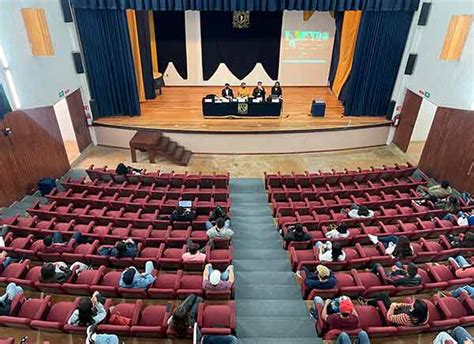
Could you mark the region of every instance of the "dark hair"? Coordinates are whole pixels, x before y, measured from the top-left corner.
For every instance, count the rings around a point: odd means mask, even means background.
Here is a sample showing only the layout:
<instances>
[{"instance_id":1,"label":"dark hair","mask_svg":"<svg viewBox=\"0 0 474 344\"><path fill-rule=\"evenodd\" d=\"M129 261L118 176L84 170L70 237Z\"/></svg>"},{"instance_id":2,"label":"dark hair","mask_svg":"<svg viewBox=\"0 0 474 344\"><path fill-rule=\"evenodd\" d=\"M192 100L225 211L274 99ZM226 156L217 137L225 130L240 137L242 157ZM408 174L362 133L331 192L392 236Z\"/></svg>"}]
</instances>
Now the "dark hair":
<instances>
[{"instance_id":1,"label":"dark hair","mask_svg":"<svg viewBox=\"0 0 474 344\"><path fill-rule=\"evenodd\" d=\"M217 228L221 229L222 228L223 228L225 224L225 220L223 218L219 218L216 220L216 224Z\"/></svg>"},{"instance_id":2,"label":"dark hair","mask_svg":"<svg viewBox=\"0 0 474 344\"><path fill-rule=\"evenodd\" d=\"M393 252L393 256L397 258L405 258L412 255L413 254L408 237L404 236L399 236L397 241L396 246Z\"/></svg>"},{"instance_id":3,"label":"dark hair","mask_svg":"<svg viewBox=\"0 0 474 344\"><path fill-rule=\"evenodd\" d=\"M91 325L94 321L92 317L96 315L96 311L93 306L92 302L90 298L81 298L77 310L78 308L78 324L79 326L83 326L85 327Z\"/></svg>"},{"instance_id":4,"label":"dark hair","mask_svg":"<svg viewBox=\"0 0 474 344\"><path fill-rule=\"evenodd\" d=\"M119 163L116 168L115 172L120 175L124 175L128 174L129 170L127 166L123 163Z\"/></svg>"},{"instance_id":5,"label":"dark hair","mask_svg":"<svg viewBox=\"0 0 474 344\"><path fill-rule=\"evenodd\" d=\"M134 277L136 273L136 270L132 268L129 268L123 273L122 278L123 282L127 285L131 285L133 283Z\"/></svg>"},{"instance_id":6,"label":"dark hair","mask_svg":"<svg viewBox=\"0 0 474 344\"><path fill-rule=\"evenodd\" d=\"M418 267L413 263L411 261L408 265L407 269L407 273L409 277L413 277L417 275L418 269Z\"/></svg>"},{"instance_id":7,"label":"dark hair","mask_svg":"<svg viewBox=\"0 0 474 344\"><path fill-rule=\"evenodd\" d=\"M126 252L126 245L123 241L120 241L116 242L115 246L117 253L117 258L120 258L124 256Z\"/></svg>"},{"instance_id":8,"label":"dark hair","mask_svg":"<svg viewBox=\"0 0 474 344\"><path fill-rule=\"evenodd\" d=\"M428 316L428 308L426 303L422 300L416 300L413 305L413 309L410 312L410 316L412 321L414 325L418 325L423 323L427 320Z\"/></svg>"},{"instance_id":9,"label":"dark hair","mask_svg":"<svg viewBox=\"0 0 474 344\"><path fill-rule=\"evenodd\" d=\"M257 84L258 86L258 84L262 84L262 81L258 81Z\"/></svg>"},{"instance_id":10,"label":"dark hair","mask_svg":"<svg viewBox=\"0 0 474 344\"><path fill-rule=\"evenodd\" d=\"M446 180L442 180L440 184L442 188L447 189L450 185L448 181Z\"/></svg>"},{"instance_id":11,"label":"dark hair","mask_svg":"<svg viewBox=\"0 0 474 344\"><path fill-rule=\"evenodd\" d=\"M348 225L345 223L340 223L336 228L337 231L342 234L346 234L348 231Z\"/></svg>"},{"instance_id":12,"label":"dark hair","mask_svg":"<svg viewBox=\"0 0 474 344\"><path fill-rule=\"evenodd\" d=\"M274 85L275 86L281 87L280 86L280 82L278 81L276 81Z\"/></svg>"},{"instance_id":13,"label":"dark hair","mask_svg":"<svg viewBox=\"0 0 474 344\"><path fill-rule=\"evenodd\" d=\"M55 272L55 268L53 264L51 263L46 263L41 267L40 276L41 276L41 280L45 281L50 280L53 278L54 278Z\"/></svg>"},{"instance_id":14,"label":"dark hair","mask_svg":"<svg viewBox=\"0 0 474 344\"><path fill-rule=\"evenodd\" d=\"M294 227L295 232L301 233L302 231L303 233L303 227L302 225L298 223L299 224L295 224Z\"/></svg>"},{"instance_id":15,"label":"dark hair","mask_svg":"<svg viewBox=\"0 0 474 344\"><path fill-rule=\"evenodd\" d=\"M363 206L359 206L357 214L360 216L368 216L369 214L369 209L367 207Z\"/></svg>"},{"instance_id":16,"label":"dark hair","mask_svg":"<svg viewBox=\"0 0 474 344\"><path fill-rule=\"evenodd\" d=\"M455 196L450 196L448 200L449 204L453 206L458 207L459 203L459 201L457 197Z\"/></svg>"},{"instance_id":17,"label":"dark hair","mask_svg":"<svg viewBox=\"0 0 474 344\"><path fill-rule=\"evenodd\" d=\"M176 333L176 337L180 338L184 338L187 334L187 331L188 327L192 325L192 322L189 315L189 309L186 307L182 307L178 306L174 313L173 312L172 319L170 325L175 331Z\"/></svg>"},{"instance_id":18,"label":"dark hair","mask_svg":"<svg viewBox=\"0 0 474 344\"><path fill-rule=\"evenodd\" d=\"M193 255L197 253L199 248L200 247L196 244L191 244L189 247L189 253L191 253Z\"/></svg>"},{"instance_id":19,"label":"dark hair","mask_svg":"<svg viewBox=\"0 0 474 344\"><path fill-rule=\"evenodd\" d=\"M433 203L436 203L438 201L438 197L434 195L430 195L428 199Z\"/></svg>"},{"instance_id":20,"label":"dark hair","mask_svg":"<svg viewBox=\"0 0 474 344\"><path fill-rule=\"evenodd\" d=\"M225 86L230 86L230 84L229 83L225 83Z\"/></svg>"},{"instance_id":21,"label":"dark hair","mask_svg":"<svg viewBox=\"0 0 474 344\"><path fill-rule=\"evenodd\" d=\"M53 241L52 236L46 236L43 240L43 245L44 243L45 247L48 247L52 245L53 243Z\"/></svg>"},{"instance_id":22,"label":"dark hair","mask_svg":"<svg viewBox=\"0 0 474 344\"><path fill-rule=\"evenodd\" d=\"M340 256L343 254L342 248L340 243L338 242L334 242L332 245L331 255L332 259L332 261L338 261Z\"/></svg>"},{"instance_id":23,"label":"dark hair","mask_svg":"<svg viewBox=\"0 0 474 344\"><path fill-rule=\"evenodd\" d=\"M185 208L180 206L178 206L175 210L175 212L179 215L180 215L184 214L185 210Z\"/></svg>"}]
</instances>

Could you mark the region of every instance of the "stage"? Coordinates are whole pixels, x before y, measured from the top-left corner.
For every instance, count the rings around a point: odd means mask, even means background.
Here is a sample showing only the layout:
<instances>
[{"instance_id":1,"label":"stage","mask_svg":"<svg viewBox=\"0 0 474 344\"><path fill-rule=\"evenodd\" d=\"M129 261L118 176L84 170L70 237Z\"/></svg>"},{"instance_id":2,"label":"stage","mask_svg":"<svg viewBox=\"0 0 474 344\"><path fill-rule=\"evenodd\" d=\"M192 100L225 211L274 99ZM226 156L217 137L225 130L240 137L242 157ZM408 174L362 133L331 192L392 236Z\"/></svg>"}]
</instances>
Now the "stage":
<instances>
[{"instance_id":1,"label":"stage","mask_svg":"<svg viewBox=\"0 0 474 344\"><path fill-rule=\"evenodd\" d=\"M388 134L390 122L383 117L348 117L343 115L344 107L328 87L283 87L283 105L281 117L275 119L271 118L216 119L204 118L202 112L202 98L210 93L220 95L221 87L176 87L163 87L163 93L154 100L141 103L141 116L132 117L122 116L103 118L93 121L98 144L120 147L128 147L128 141L138 129L159 130L194 152L200 153L247 154L311 152L385 145ZM311 103L313 99L326 101L326 115L323 119L310 116ZM266 91L270 92L270 87L266 85ZM235 94L239 87L234 87ZM226 139L221 138L225 133Z\"/></svg>"}]
</instances>

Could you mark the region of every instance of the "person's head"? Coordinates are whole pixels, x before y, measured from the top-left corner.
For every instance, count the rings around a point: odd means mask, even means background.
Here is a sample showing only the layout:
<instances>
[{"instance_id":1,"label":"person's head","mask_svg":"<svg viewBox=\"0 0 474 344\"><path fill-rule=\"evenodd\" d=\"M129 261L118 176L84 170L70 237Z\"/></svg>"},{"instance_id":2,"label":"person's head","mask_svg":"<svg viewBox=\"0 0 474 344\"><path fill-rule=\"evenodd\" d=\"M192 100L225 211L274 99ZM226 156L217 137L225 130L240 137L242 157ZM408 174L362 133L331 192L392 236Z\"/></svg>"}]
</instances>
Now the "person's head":
<instances>
[{"instance_id":1,"label":"person's head","mask_svg":"<svg viewBox=\"0 0 474 344\"><path fill-rule=\"evenodd\" d=\"M400 258L404 258L412 255L413 254L408 237L404 236L399 236L393 254L396 257Z\"/></svg>"},{"instance_id":2,"label":"person's head","mask_svg":"<svg viewBox=\"0 0 474 344\"><path fill-rule=\"evenodd\" d=\"M407 273L408 277L415 277L417 275L418 269L418 268L414 263L410 262L407 267Z\"/></svg>"},{"instance_id":3,"label":"person's head","mask_svg":"<svg viewBox=\"0 0 474 344\"><path fill-rule=\"evenodd\" d=\"M332 261L339 261L340 256L344 253L343 252L341 244L338 242L334 242L332 245L331 255L332 257Z\"/></svg>"},{"instance_id":4,"label":"person's head","mask_svg":"<svg viewBox=\"0 0 474 344\"><path fill-rule=\"evenodd\" d=\"M348 228L349 228L347 224L345 223L340 223L336 228L337 231L342 234L346 234L348 232Z\"/></svg>"},{"instance_id":5,"label":"person's head","mask_svg":"<svg viewBox=\"0 0 474 344\"><path fill-rule=\"evenodd\" d=\"M246 83L244 82L242 82L241 85L242 88L245 88L246 87Z\"/></svg>"},{"instance_id":6,"label":"person's head","mask_svg":"<svg viewBox=\"0 0 474 344\"><path fill-rule=\"evenodd\" d=\"M219 283L221 279L221 272L218 270L213 270L209 276L209 283L214 286L217 286Z\"/></svg>"},{"instance_id":7,"label":"person's head","mask_svg":"<svg viewBox=\"0 0 474 344\"><path fill-rule=\"evenodd\" d=\"M123 273L122 278L122 279L125 285L130 285L133 283L136 272L136 270L131 268L129 268Z\"/></svg>"},{"instance_id":8,"label":"person's head","mask_svg":"<svg viewBox=\"0 0 474 344\"><path fill-rule=\"evenodd\" d=\"M298 223L299 224L295 224L294 227L295 232L300 233L304 232L303 231L303 227L302 225Z\"/></svg>"},{"instance_id":9,"label":"person's head","mask_svg":"<svg viewBox=\"0 0 474 344\"><path fill-rule=\"evenodd\" d=\"M448 201L451 206L455 206L457 207L459 203L458 198L455 196L450 196L448 200Z\"/></svg>"},{"instance_id":10,"label":"person's head","mask_svg":"<svg viewBox=\"0 0 474 344\"><path fill-rule=\"evenodd\" d=\"M86 326L90 325L93 321L92 317L94 316L96 312L94 310L93 304L90 298L81 298L77 309L78 309L78 313L79 323L80 326Z\"/></svg>"},{"instance_id":11,"label":"person's head","mask_svg":"<svg viewBox=\"0 0 474 344\"><path fill-rule=\"evenodd\" d=\"M53 240L52 236L45 236L47 237L43 238L43 243L45 247L49 247L53 244Z\"/></svg>"},{"instance_id":12,"label":"person's head","mask_svg":"<svg viewBox=\"0 0 474 344\"><path fill-rule=\"evenodd\" d=\"M178 206L175 211L176 213L182 215L180 214L184 214L185 210L185 208L180 206Z\"/></svg>"},{"instance_id":13,"label":"person's head","mask_svg":"<svg viewBox=\"0 0 474 344\"><path fill-rule=\"evenodd\" d=\"M199 247L198 245L193 243L189 247L189 252L192 256L193 255L197 254Z\"/></svg>"},{"instance_id":14,"label":"person's head","mask_svg":"<svg viewBox=\"0 0 474 344\"><path fill-rule=\"evenodd\" d=\"M222 218L218 218L216 221L216 226L218 229L222 229L223 228L225 224L225 220Z\"/></svg>"},{"instance_id":15,"label":"person's head","mask_svg":"<svg viewBox=\"0 0 474 344\"><path fill-rule=\"evenodd\" d=\"M325 266L320 264L316 268L317 273L320 281L326 281L329 277L331 272L330 269Z\"/></svg>"},{"instance_id":16,"label":"person's head","mask_svg":"<svg viewBox=\"0 0 474 344\"><path fill-rule=\"evenodd\" d=\"M123 163L119 163L116 168L116 173L119 174L124 175L128 173L128 169L126 165Z\"/></svg>"},{"instance_id":17,"label":"person's head","mask_svg":"<svg viewBox=\"0 0 474 344\"><path fill-rule=\"evenodd\" d=\"M185 307L178 306L172 316L172 319L170 325L175 332L177 337L179 338L183 338L186 336L188 327L191 325L191 320L189 316L189 308Z\"/></svg>"},{"instance_id":18,"label":"person's head","mask_svg":"<svg viewBox=\"0 0 474 344\"><path fill-rule=\"evenodd\" d=\"M358 208L358 212L357 212L359 216L369 216L369 209L365 206L361 206Z\"/></svg>"},{"instance_id":19,"label":"person's head","mask_svg":"<svg viewBox=\"0 0 474 344\"><path fill-rule=\"evenodd\" d=\"M54 264L50 263L45 263L41 268L40 275L42 280L50 280L54 278L55 273L55 269Z\"/></svg>"},{"instance_id":20,"label":"person's head","mask_svg":"<svg viewBox=\"0 0 474 344\"><path fill-rule=\"evenodd\" d=\"M339 306L339 312L341 317L347 317L352 314L353 310L354 310L354 306L351 300L349 299L343 299L345 300L341 300Z\"/></svg>"},{"instance_id":21,"label":"person's head","mask_svg":"<svg viewBox=\"0 0 474 344\"><path fill-rule=\"evenodd\" d=\"M427 304L422 300L418 300L417 298L413 304L410 313L410 315L414 324L416 325L424 323L427 319L428 315L428 309Z\"/></svg>"},{"instance_id":22,"label":"person's head","mask_svg":"<svg viewBox=\"0 0 474 344\"><path fill-rule=\"evenodd\" d=\"M258 81L257 85L258 87L262 87L262 82L260 81Z\"/></svg>"},{"instance_id":23,"label":"person's head","mask_svg":"<svg viewBox=\"0 0 474 344\"><path fill-rule=\"evenodd\" d=\"M280 82L276 81L274 85L274 87L280 87Z\"/></svg>"},{"instance_id":24,"label":"person's head","mask_svg":"<svg viewBox=\"0 0 474 344\"><path fill-rule=\"evenodd\" d=\"M126 251L126 244L122 241L118 241L117 243L116 241L115 247L117 251L117 257L123 257L125 255Z\"/></svg>"},{"instance_id":25,"label":"person's head","mask_svg":"<svg viewBox=\"0 0 474 344\"><path fill-rule=\"evenodd\" d=\"M438 201L438 197L434 195L430 195L428 199L433 203L439 202Z\"/></svg>"},{"instance_id":26,"label":"person's head","mask_svg":"<svg viewBox=\"0 0 474 344\"><path fill-rule=\"evenodd\" d=\"M441 180L440 186L445 189L448 189L449 185L450 186L448 181L447 180L443 180L442 182Z\"/></svg>"},{"instance_id":27,"label":"person's head","mask_svg":"<svg viewBox=\"0 0 474 344\"><path fill-rule=\"evenodd\" d=\"M225 83L225 87L227 90L230 86L230 84L229 83Z\"/></svg>"}]
</instances>

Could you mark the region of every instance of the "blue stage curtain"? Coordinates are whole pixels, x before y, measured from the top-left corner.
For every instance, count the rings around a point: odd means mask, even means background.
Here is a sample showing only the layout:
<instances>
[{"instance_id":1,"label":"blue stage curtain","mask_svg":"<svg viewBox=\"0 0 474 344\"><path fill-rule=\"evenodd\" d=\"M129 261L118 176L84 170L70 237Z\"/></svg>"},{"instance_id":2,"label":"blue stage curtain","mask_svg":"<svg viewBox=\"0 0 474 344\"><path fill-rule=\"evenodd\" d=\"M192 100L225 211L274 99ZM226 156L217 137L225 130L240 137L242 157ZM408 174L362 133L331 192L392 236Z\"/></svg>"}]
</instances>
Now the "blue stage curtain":
<instances>
[{"instance_id":1,"label":"blue stage curtain","mask_svg":"<svg viewBox=\"0 0 474 344\"><path fill-rule=\"evenodd\" d=\"M153 71L151 55L150 38L150 31L149 24L148 11L135 11L137 26L138 38L140 49L140 59L142 68L143 84L145 92L145 99L152 99L156 98L156 95L154 87Z\"/></svg>"},{"instance_id":2,"label":"blue stage curtain","mask_svg":"<svg viewBox=\"0 0 474 344\"><path fill-rule=\"evenodd\" d=\"M238 79L243 80L254 68L257 63L261 63L263 67L272 80L278 80L278 75L282 18L282 12L250 12L250 24L248 28L239 29L233 27L233 12L200 12L201 26L202 59L204 80L209 80L217 69L220 63L224 63L228 68Z\"/></svg>"},{"instance_id":3,"label":"blue stage curtain","mask_svg":"<svg viewBox=\"0 0 474 344\"><path fill-rule=\"evenodd\" d=\"M160 73L164 73L169 63L172 62L177 71L183 79L187 79L188 74L187 67L186 41L185 24L185 15L183 11L163 11L165 12L157 11L153 12L154 17L155 34L158 58L158 69Z\"/></svg>"},{"instance_id":4,"label":"blue stage curtain","mask_svg":"<svg viewBox=\"0 0 474 344\"><path fill-rule=\"evenodd\" d=\"M398 72L411 24L413 12L365 12L362 17L358 35L351 73L343 88L339 97L345 106L345 115L360 116L385 116L387 111Z\"/></svg>"},{"instance_id":5,"label":"blue stage curtain","mask_svg":"<svg viewBox=\"0 0 474 344\"><path fill-rule=\"evenodd\" d=\"M331 87L332 87L336 73L339 61L340 45L344 12L334 12L335 23L336 28L333 46L333 49L329 74L328 79Z\"/></svg>"},{"instance_id":6,"label":"blue stage curtain","mask_svg":"<svg viewBox=\"0 0 474 344\"><path fill-rule=\"evenodd\" d=\"M97 105L97 110L93 117L99 117L119 115L139 115L140 113L135 74L125 11L117 10L102 11L85 9L75 9L77 27L80 35L91 95Z\"/></svg>"},{"instance_id":7,"label":"blue stage curtain","mask_svg":"<svg viewBox=\"0 0 474 344\"><path fill-rule=\"evenodd\" d=\"M149 10L172 11L197 10L204 11L208 10L221 11L237 11L241 10L258 11L304 10L321 11L340 11L351 10L374 11L416 11L420 0L165 0L71 0L72 5L77 8L106 9L123 9Z\"/></svg>"}]
</instances>

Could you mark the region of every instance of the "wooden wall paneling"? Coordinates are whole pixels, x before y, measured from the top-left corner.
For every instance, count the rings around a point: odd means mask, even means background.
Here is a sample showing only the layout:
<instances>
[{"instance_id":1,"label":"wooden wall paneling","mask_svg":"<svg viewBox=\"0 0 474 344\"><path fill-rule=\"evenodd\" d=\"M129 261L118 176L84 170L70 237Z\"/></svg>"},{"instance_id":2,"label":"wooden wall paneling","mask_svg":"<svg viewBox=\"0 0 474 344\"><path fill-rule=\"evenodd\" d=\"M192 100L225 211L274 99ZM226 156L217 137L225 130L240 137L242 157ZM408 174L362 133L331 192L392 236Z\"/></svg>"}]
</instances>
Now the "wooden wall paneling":
<instances>
[{"instance_id":1,"label":"wooden wall paneling","mask_svg":"<svg viewBox=\"0 0 474 344\"><path fill-rule=\"evenodd\" d=\"M45 11L41 8L22 8L21 12L33 55L38 56L54 56L54 50L47 22Z\"/></svg>"},{"instance_id":2,"label":"wooden wall paneling","mask_svg":"<svg viewBox=\"0 0 474 344\"><path fill-rule=\"evenodd\" d=\"M79 150L81 152L90 145L92 141L87 123L85 111L80 89L77 89L76 91L66 97L66 100L74 130Z\"/></svg>"},{"instance_id":3,"label":"wooden wall paneling","mask_svg":"<svg viewBox=\"0 0 474 344\"><path fill-rule=\"evenodd\" d=\"M1 159L0 178L2 185L0 192L0 206L7 206L16 200L20 199L28 192L34 188L38 180L43 177L53 177L58 178L68 171L70 167L58 124L55 115L53 107L38 108L12 112L6 115L3 121L3 125L12 129L12 135L1 138L0 155Z\"/></svg>"},{"instance_id":4,"label":"wooden wall paneling","mask_svg":"<svg viewBox=\"0 0 474 344\"><path fill-rule=\"evenodd\" d=\"M460 60L471 26L474 16L472 15L452 15L446 34L442 50L439 58L442 60L451 61Z\"/></svg>"},{"instance_id":5,"label":"wooden wall paneling","mask_svg":"<svg viewBox=\"0 0 474 344\"><path fill-rule=\"evenodd\" d=\"M474 127L474 111L471 111L440 107L437 111L420 159L419 167L432 177L438 180L446 179L457 189L461 191L467 191L474 194L474 169L472 165L474 162L474 135L471 134Z\"/></svg>"},{"instance_id":6,"label":"wooden wall paneling","mask_svg":"<svg viewBox=\"0 0 474 344\"><path fill-rule=\"evenodd\" d=\"M400 114L400 120L399 125L396 130L393 142L395 144L404 152L406 152L410 143L411 138L418 114L422 102L422 98L413 92L407 89L407 91L402 108Z\"/></svg>"}]
</instances>

